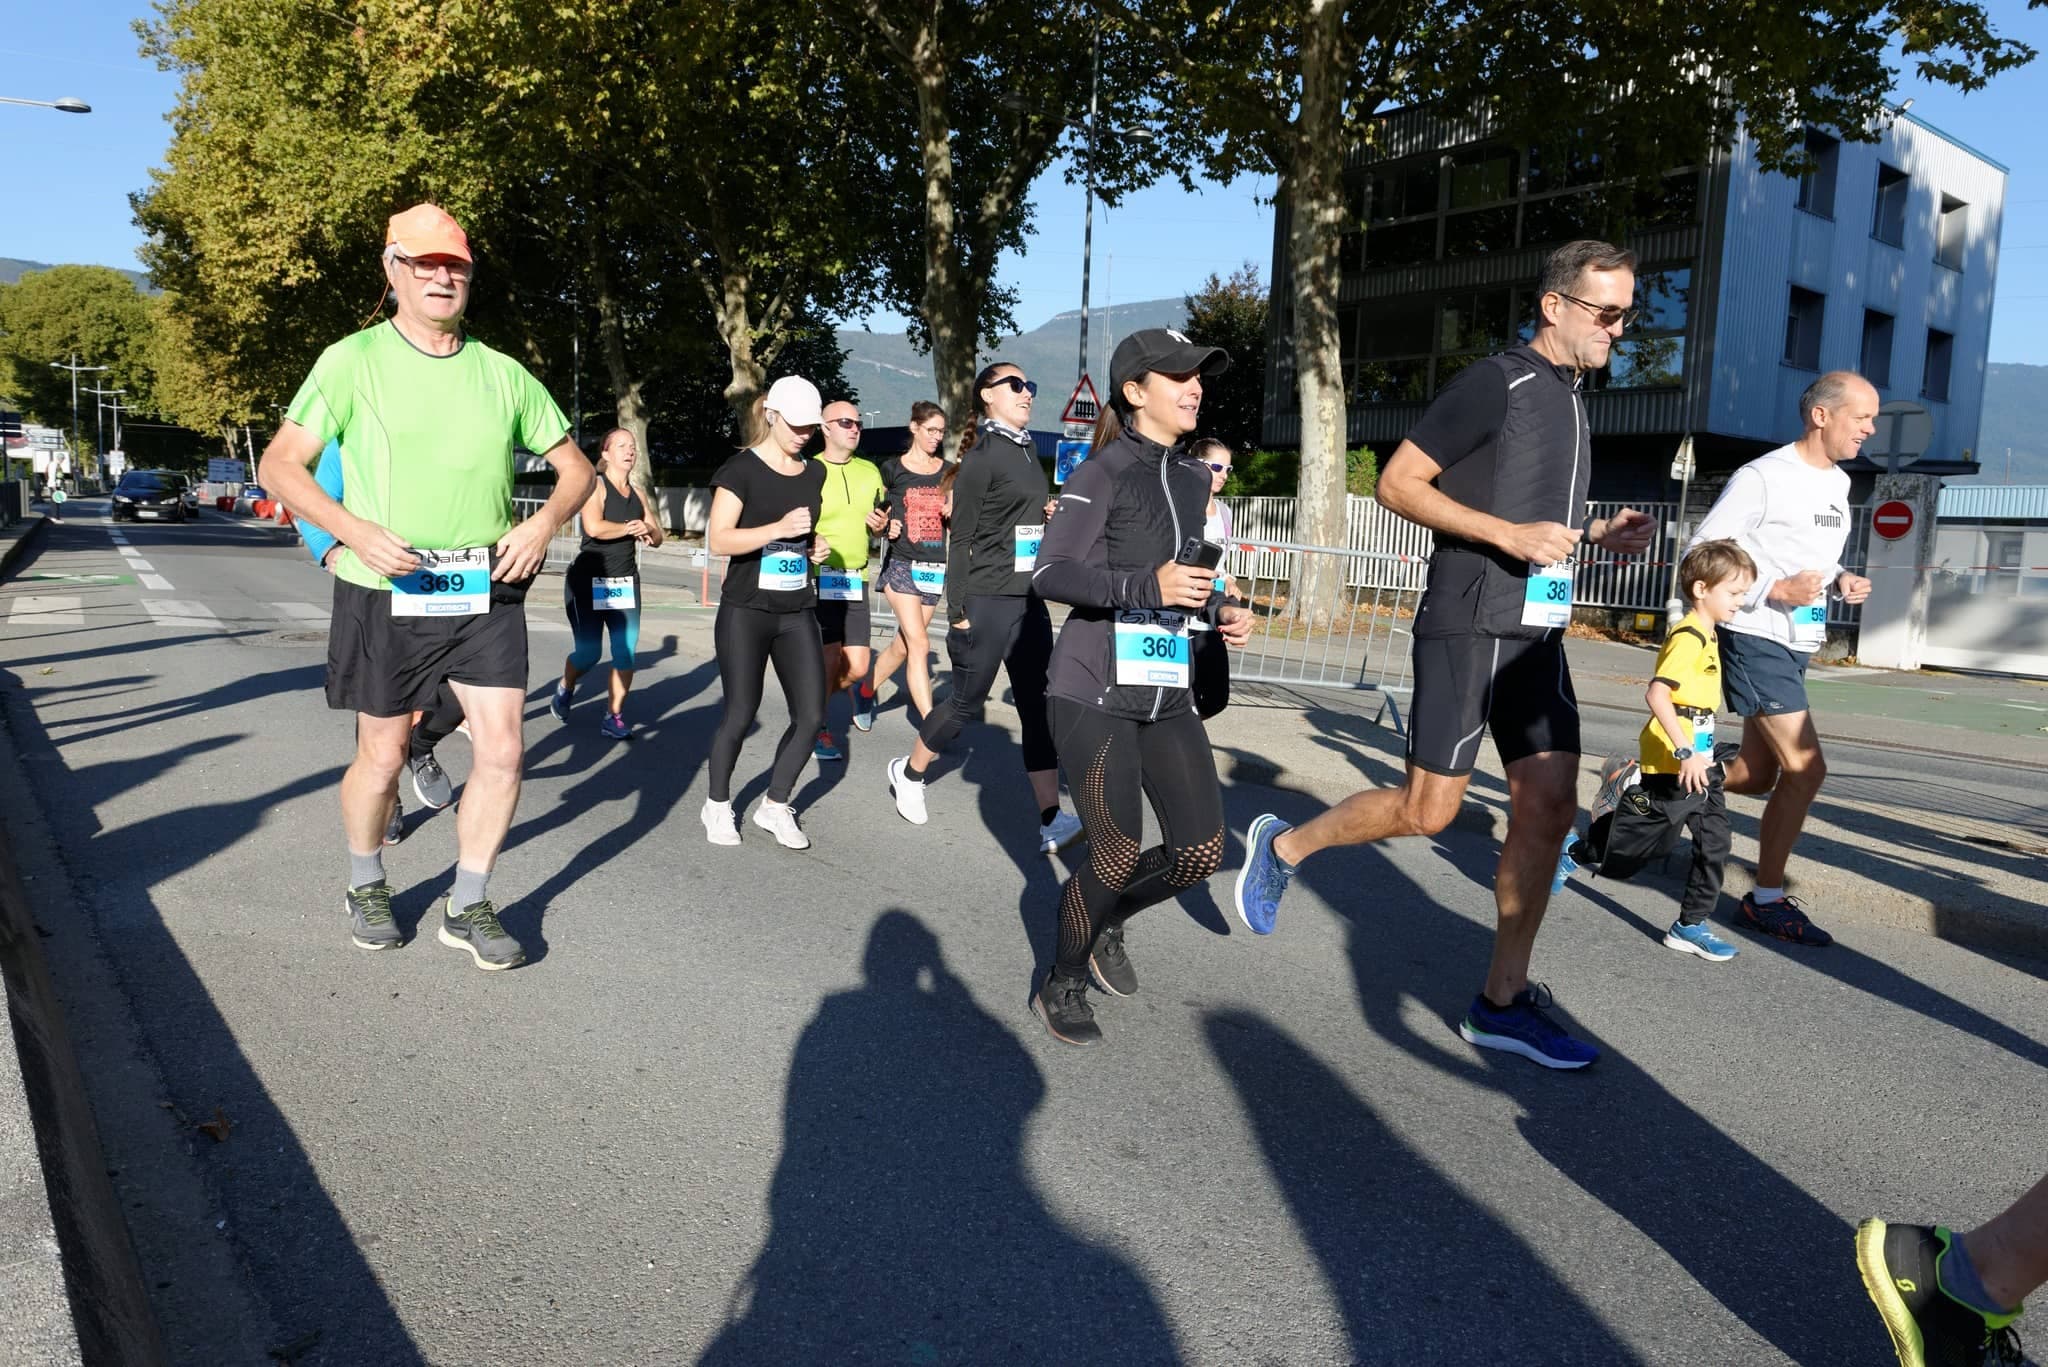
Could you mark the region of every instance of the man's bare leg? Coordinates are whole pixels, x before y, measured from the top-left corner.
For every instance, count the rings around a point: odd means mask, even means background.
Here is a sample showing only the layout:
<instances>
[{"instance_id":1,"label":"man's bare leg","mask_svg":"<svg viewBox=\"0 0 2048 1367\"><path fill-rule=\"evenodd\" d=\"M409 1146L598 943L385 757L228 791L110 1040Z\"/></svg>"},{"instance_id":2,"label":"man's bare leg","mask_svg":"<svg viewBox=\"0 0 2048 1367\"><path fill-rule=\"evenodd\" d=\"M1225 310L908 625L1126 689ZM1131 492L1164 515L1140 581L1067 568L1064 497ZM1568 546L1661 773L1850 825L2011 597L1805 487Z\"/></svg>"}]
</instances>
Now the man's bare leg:
<instances>
[{"instance_id":1,"label":"man's bare leg","mask_svg":"<svg viewBox=\"0 0 2048 1367\"><path fill-rule=\"evenodd\" d=\"M515 813L523 772L523 723L524 691L516 688L483 687L451 681L451 685L467 716L472 746L472 767L457 814L458 869L486 875L492 870Z\"/></svg>"},{"instance_id":2,"label":"man's bare leg","mask_svg":"<svg viewBox=\"0 0 2048 1367\"><path fill-rule=\"evenodd\" d=\"M1496 1006L1505 1006L1528 985L1528 971L1537 934L1546 911L1559 847L1577 815L1577 754L1546 752L1520 759L1506 766L1510 801L1509 821L1496 877L1497 931L1483 995Z\"/></svg>"},{"instance_id":3,"label":"man's bare leg","mask_svg":"<svg viewBox=\"0 0 2048 1367\"><path fill-rule=\"evenodd\" d=\"M1756 880L1758 887L1783 888L1790 854L1803 829L1805 818L1825 779L1826 764L1810 712L1751 717L1744 722L1744 745L1747 749L1752 731L1760 734L1779 771L1760 823Z\"/></svg>"},{"instance_id":4,"label":"man's bare leg","mask_svg":"<svg viewBox=\"0 0 2048 1367\"><path fill-rule=\"evenodd\" d=\"M1470 782L1470 775L1444 775L1410 765L1403 786L1358 792L1311 819L1278 835L1273 842L1273 851L1291 867L1313 854L1331 846L1365 844L1399 836L1436 835L1454 820Z\"/></svg>"},{"instance_id":5,"label":"man's bare leg","mask_svg":"<svg viewBox=\"0 0 2048 1367\"><path fill-rule=\"evenodd\" d=\"M345 838L352 855L366 857L381 850L398 790L398 775L404 766L412 724L410 713L388 718L358 714L356 755L344 775L340 795Z\"/></svg>"}]
</instances>

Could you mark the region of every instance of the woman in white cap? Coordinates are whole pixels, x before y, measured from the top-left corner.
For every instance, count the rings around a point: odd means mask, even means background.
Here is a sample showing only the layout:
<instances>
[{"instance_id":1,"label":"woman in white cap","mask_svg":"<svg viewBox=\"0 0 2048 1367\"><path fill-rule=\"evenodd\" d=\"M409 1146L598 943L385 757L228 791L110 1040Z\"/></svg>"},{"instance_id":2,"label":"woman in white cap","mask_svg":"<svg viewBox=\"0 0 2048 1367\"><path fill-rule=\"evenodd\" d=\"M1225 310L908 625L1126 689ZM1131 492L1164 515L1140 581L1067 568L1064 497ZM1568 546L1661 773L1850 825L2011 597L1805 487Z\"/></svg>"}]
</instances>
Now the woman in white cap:
<instances>
[{"instance_id":1,"label":"woman in white cap","mask_svg":"<svg viewBox=\"0 0 2048 1367\"><path fill-rule=\"evenodd\" d=\"M1089 842L1088 859L1068 880L1060 898L1054 966L1032 1002L1051 1033L1064 1042L1085 1046L1101 1039L1088 998L1089 979L1111 996L1132 996L1138 983L1124 946L1124 923L1136 912L1200 885L1219 868L1225 846L1224 813L1213 755L1192 695L1192 631L1212 630L1241 647L1252 623L1246 608L1226 604L1215 582L1217 547L1203 538L1214 473L1187 454L1184 444L1197 423L1204 378L1228 367L1228 354L1167 329L1146 329L1125 337L1111 358L1108 400L1098 421L1091 456L1069 479L1040 549L1032 585L1045 599L1073 605L1052 656L1047 693L1053 734ZM1147 799L1160 832L1159 844L1142 848Z\"/></svg>"},{"instance_id":2,"label":"woman in white cap","mask_svg":"<svg viewBox=\"0 0 2048 1367\"><path fill-rule=\"evenodd\" d=\"M825 478L824 467L799 456L821 424L821 399L815 387L803 378L790 376L777 380L754 405L745 433L747 443L713 477L714 496L706 536L709 553L730 556L713 633L725 706L709 756L710 793L701 815L711 844L736 845L740 840L729 784L744 737L756 719L771 658L791 720L778 743L769 789L752 819L789 849L809 847L790 799L825 713L826 689L811 565L824 561L830 550L815 532Z\"/></svg>"}]
</instances>

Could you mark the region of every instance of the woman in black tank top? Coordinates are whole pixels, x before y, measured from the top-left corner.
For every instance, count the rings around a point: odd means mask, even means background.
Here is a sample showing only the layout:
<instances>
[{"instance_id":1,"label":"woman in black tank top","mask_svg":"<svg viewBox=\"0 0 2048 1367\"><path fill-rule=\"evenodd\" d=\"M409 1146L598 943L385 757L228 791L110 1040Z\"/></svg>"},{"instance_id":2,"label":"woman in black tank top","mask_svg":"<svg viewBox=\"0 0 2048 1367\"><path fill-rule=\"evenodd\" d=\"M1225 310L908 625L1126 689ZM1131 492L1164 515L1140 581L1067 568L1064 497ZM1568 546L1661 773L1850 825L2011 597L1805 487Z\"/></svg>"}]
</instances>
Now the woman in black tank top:
<instances>
[{"instance_id":1,"label":"woman in black tank top","mask_svg":"<svg viewBox=\"0 0 2048 1367\"><path fill-rule=\"evenodd\" d=\"M640 580L637 567L638 546L659 546L665 538L657 517L648 517L642 497L631 486L630 475L639 455L633 435L617 427L606 435L600 449L600 478L581 511L582 546L566 577L566 611L575 640L550 707L557 719L566 722L576 683L597 663L604 635L609 634L612 669L607 711L600 725L603 735L624 740L631 733L621 714L634 671L640 613Z\"/></svg>"}]
</instances>

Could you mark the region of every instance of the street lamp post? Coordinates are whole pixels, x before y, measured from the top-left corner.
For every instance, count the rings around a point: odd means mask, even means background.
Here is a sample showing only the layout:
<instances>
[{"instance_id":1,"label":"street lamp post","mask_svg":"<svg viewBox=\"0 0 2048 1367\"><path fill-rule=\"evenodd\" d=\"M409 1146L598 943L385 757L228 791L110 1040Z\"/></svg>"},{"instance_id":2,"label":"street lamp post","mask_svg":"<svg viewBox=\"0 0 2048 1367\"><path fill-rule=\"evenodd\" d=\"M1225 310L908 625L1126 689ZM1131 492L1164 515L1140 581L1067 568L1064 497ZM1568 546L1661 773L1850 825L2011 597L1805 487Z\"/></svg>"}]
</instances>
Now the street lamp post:
<instances>
[{"instance_id":1,"label":"street lamp post","mask_svg":"<svg viewBox=\"0 0 2048 1367\"><path fill-rule=\"evenodd\" d=\"M107 389L96 387L89 387L84 391L96 395L96 439L100 445L103 461L105 451L103 417L106 408L113 407L115 412L115 435L114 450L121 450L119 427L119 396L125 394L125 388Z\"/></svg>"},{"instance_id":2,"label":"street lamp post","mask_svg":"<svg viewBox=\"0 0 2048 1367\"><path fill-rule=\"evenodd\" d=\"M10 97L0 96L0 103L25 106L47 108L67 113L84 114L92 112L90 105L74 97L64 97L54 101L39 101Z\"/></svg>"},{"instance_id":3,"label":"street lamp post","mask_svg":"<svg viewBox=\"0 0 2048 1367\"><path fill-rule=\"evenodd\" d=\"M1093 45L1084 178L1084 245L1081 289L1080 334L1077 381L1086 376L1089 335L1089 293L1092 252L1092 207L1096 161L1100 59L1101 53L1099 16L1093 25Z\"/></svg>"},{"instance_id":4,"label":"street lamp post","mask_svg":"<svg viewBox=\"0 0 2048 1367\"><path fill-rule=\"evenodd\" d=\"M78 374L89 372L103 372L109 370L108 366L86 366L79 364L77 352L71 353L70 363L56 362L50 363L52 367L69 371L71 375L73 424L72 429L73 460L76 461L76 449L80 441L78 407Z\"/></svg>"}]
</instances>

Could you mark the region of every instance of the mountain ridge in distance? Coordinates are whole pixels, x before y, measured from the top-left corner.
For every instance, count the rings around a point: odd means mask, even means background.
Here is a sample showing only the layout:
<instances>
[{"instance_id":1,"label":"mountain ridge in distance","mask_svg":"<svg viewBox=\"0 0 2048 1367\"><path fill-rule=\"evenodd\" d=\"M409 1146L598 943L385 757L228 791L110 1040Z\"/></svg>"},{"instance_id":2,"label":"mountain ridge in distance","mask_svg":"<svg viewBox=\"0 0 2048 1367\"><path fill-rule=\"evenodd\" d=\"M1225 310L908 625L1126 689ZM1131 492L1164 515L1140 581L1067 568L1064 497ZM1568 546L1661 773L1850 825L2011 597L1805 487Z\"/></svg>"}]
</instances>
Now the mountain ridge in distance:
<instances>
[{"instance_id":1,"label":"mountain ridge in distance","mask_svg":"<svg viewBox=\"0 0 2048 1367\"><path fill-rule=\"evenodd\" d=\"M53 264L0 256L0 284L17 283L23 274L51 269ZM138 290L146 294L159 293L145 273L130 269L109 267L132 281ZM66 264L98 264L94 263L61 263Z\"/></svg>"}]
</instances>

